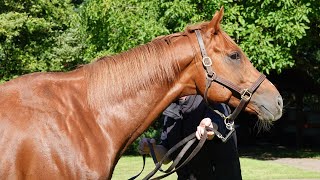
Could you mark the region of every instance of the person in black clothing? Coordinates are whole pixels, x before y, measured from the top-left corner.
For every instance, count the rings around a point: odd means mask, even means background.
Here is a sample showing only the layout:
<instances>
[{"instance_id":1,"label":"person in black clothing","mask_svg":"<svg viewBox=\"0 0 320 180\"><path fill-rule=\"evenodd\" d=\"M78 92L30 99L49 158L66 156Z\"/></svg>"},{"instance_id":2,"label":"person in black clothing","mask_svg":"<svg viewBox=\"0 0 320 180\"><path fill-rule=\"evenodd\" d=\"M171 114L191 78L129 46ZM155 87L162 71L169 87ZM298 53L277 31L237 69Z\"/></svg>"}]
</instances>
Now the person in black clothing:
<instances>
[{"instance_id":1,"label":"person in black clothing","mask_svg":"<svg viewBox=\"0 0 320 180\"><path fill-rule=\"evenodd\" d=\"M180 98L178 102L173 103L163 112L164 124L163 130L161 136L161 143L157 145L154 139L142 138L139 144L138 150L142 154L149 154L150 150L147 144L147 141L152 142L156 156L159 162L167 151L181 140L196 131L197 137L199 140L205 126L216 126L219 132L226 136L227 130L221 117L210 109L200 95L193 95ZM239 158L237 149L235 132L233 135L227 142L223 143L219 138L215 137L213 132L208 132L208 141L206 141L203 147L193 159L183 167L177 171L178 180L236 180L242 180ZM228 106L224 104L214 104L213 108L218 110L226 115L230 114L230 110ZM175 152L170 158L165 161L166 164L176 157L179 152Z\"/></svg>"}]
</instances>

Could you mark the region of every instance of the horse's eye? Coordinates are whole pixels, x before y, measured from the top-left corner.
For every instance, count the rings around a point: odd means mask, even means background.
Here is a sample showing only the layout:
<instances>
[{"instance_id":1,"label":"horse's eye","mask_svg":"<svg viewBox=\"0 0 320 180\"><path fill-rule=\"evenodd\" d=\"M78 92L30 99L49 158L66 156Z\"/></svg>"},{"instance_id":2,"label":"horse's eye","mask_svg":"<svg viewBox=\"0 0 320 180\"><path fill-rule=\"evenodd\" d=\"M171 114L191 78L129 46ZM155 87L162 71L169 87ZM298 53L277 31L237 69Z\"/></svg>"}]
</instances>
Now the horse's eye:
<instances>
[{"instance_id":1,"label":"horse's eye","mask_svg":"<svg viewBox=\"0 0 320 180\"><path fill-rule=\"evenodd\" d=\"M240 54L238 52L234 52L230 54L229 57L233 60L240 60Z\"/></svg>"}]
</instances>

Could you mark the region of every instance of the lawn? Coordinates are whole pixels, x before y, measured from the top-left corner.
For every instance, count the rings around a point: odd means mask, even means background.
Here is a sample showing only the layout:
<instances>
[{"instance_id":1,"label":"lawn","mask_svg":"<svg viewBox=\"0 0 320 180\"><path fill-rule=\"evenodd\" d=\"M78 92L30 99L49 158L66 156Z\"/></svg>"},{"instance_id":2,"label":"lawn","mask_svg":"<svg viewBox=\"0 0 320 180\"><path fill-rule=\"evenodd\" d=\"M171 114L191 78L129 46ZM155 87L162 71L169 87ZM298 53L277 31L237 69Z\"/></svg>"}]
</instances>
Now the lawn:
<instances>
[{"instance_id":1,"label":"lawn","mask_svg":"<svg viewBox=\"0 0 320 180\"><path fill-rule=\"evenodd\" d=\"M123 156L119 161L117 165L113 174L112 180L126 180L133 176L137 174L141 171L143 163L142 156ZM144 177L153 170L155 166L151 158L149 157L147 158L146 159L146 165L144 170L142 174L136 179L141 179ZM177 178L176 174L175 173L164 179L169 180L176 180ZM156 176L163 174L158 172L154 177L158 177ZM163 169L165 170L168 166L164 166Z\"/></svg>"},{"instance_id":2,"label":"lawn","mask_svg":"<svg viewBox=\"0 0 320 180\"><path fill-rule=\"evenodd\" d=\"M240 159L241 163L242 175L244 180L265 180L286 179L320 179L320 172L315 172L303 170L296 168L291 166L283 165L269 161L253 159L249 158L242 158Z\"/></svg>"},{"instance_id":3,"label":"lawn","mask_svg":"<svg viewBox=\"0 0 320 180\"><path fill-rule=\"evenodd\" d=\"M283 165L278 164L270 161L253 159L251 158L245 158L240 158L241 163L242 175L244 180L263 180L286 179L301 179L305 178L314 179L320 179L320 172L315 172L302 170L294 167ZM112 180L125 180L137 174L141 170L142 166L142 158L139 156L133 157L135 156L125 156L121 158L116 167L113 175ZM147 158L146 165L145 169L143 173L138 179L142 179L146 175L152 170L153 170L154 166L153 162L151 158ZM174 174L164 179L167 180L174 180L178 177Z\"/></svg>"}]
</instances>

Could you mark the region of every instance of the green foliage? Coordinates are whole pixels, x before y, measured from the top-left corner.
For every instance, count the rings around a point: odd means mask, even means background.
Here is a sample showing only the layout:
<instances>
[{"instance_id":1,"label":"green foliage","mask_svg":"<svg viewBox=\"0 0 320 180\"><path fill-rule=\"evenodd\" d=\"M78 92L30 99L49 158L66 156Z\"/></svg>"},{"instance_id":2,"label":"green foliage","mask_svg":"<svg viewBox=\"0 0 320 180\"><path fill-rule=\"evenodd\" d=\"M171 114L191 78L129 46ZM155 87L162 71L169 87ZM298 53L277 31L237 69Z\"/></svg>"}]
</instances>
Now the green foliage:
<instances>
[{"instance_id":1,"label":"green foliage","mask_svg":"<svg viewBox=\"0 0 320 180\"><path fill-rule=\"evenodd\" d=\"M310 23L308 23L309 28L306 32L306 36L305 36L297 42L297 46L291 49L291 51L296 61L295 64L295 68L301 69L306 72L310 74L310 76L314 78L313 79L319 83L320 83L320 48L319 50L320 44L320 1L316 0L309 0L306 2L310 3L310 7L313 7L311 11L308 16Z\"/></svg>"},{"instance_id":2,"label":"green foliage","mask_svg":"<svg viewBox=\"0 0 320 180\"><path fill-rule=\"evenodd\" d=\"M146 43L155 37L164 34L170 33L158 23L159 15L159 2L155 0L146 0L142 1L132 0L121 0L117 1L105 0L94 0L92 1L87 1L83 6L81 11L82 23L84 25L83 29L83 34L87 37L86 42L88 46L86 56L88 59L96 57L97 52L104 54L111 54L120 52L134 47L140 44Z\"/></svg>"},{"instance_id":3,"label":"green foliage","mask_svg":"<svg viewBox=\"0 0 320 180\"><path fill-rule=\"evenodd\" d=\"M297 45L297 41L307 34L305 30L309 28L305 23L309 22L307 15L310 11L310 8L308 4L304 4L299 1L293 1L288 0L284 1L263 1L260 5L261 8L268 8L264 10L257 10L260 9L257 5L250 7L243 7L245 13L244 20L250 23L247 24L242 24L244 31L242 31L241 47L245 50L256 65L262 70L268 73L270 69L280 71L284 68L293 66L294 62L293 56L291 54L290 50L291 46Z\"/></svg>"},{"instance_id":4,"label":"green foliage","mask_svg":"<svg viewBox=\"0 0 320 180\"><path fill-rule=\"evenodd\" d=\"M82 26L82 33L84 36L85 44L89 47L84 56L89 59L98 55L117 53L147 42L157 36L182 31L187 25L203 21L207 21L211 19L215 11L219 10L222 5L225 9L225 15L222 23L225 30L242 48L257 68L266 73L273 71L281 72L282 69L292 67L295 63L295 54L291 52L295 47L299 46L298 41L307 35L311 23L310 18L314 10L312 5L308 1L290 0L281 0L277 1L267 0L249 0L245 1L221 0L152 0L148 1L126 0L113 1L109 0L89 0L81 8ZM139 141L135 141L129 148L127 153L134 154ZM148 137L154 137L154 133L156 128L152 127L144 134Z\"/></svg>"},{"instance_id":5,"label":"green foliage","mask_svg":"<svg viewBox=\"0 0 320 180\"><path fill-rule=\"evenodd\" d=\"M282 69L293 67L304 69L320 82L320 7L319 0L183 0L66 0L1 0L0 5L0 82L5 81L20 75L36 71L66 71L74 68L79 64L90 62L92 58L103 55L118 53L147 42L158 36L185 30L185 26L199 22L211 20L215 11L219 10L222 5L225 9L225 15L222 23L224 29L242 48L257 68L264 72L276 71L281 72ZM153 137L157 136L159 127L146 131L147 136ZM129 151L134 152L137 145L136 141L133 147Z\"/></svg>"},{"instance_id":6,"label":"green foliage","mask_svg":"<svg viewBox=\"0 0 320 180\"><path fill-rule=\"evenodd\" d=\"M81 62L81 53L82 47L79 40L75 26L72 22L76 22L77 15L73 9L73 5L68 2L70 1L60 0L51 1L47 0L35 0L21 1L5 0L0 2L0 77L1 81L8 80L19 75L37 71L56 71L67 70Z\"/></svg>"},{"instance_id":7,"label":"green foliage","mask_svg":"<svg viewBox=\"0 0 320 180\"><path fill-rule=\"evenodd\" d=\"M101 55L117 53L147 42L160 35L182 31L187 25L202 21L210 20L214 12L222 6L226 7L223 23L223 27L243 49L258 69L267 72L274 70L279 72L283 69L307 62L310 66L310 72L317 73L312 67L318 67L320 53L317 48L319 44L319 0L281 0L277 1L265 0L249 0L245 1L223 0L130 0L89 0L85 1L81 0L64 1L60 0L51 1L47 0L30 0L24 1L2 0L0 4L0 79L7 80L18 75L36 71L58 71L71 69L78 64L88 62L93 58Z\"/></svg>"},{"instance_id":8,"label":"green foliage","mask_svg":"<svg viewBox=\"0 0 320 180\"><path fill-rule=\"evenodd\" d=\"M87 57L91 58L96 56L97 52L104 54L110 54L117 53L147 42L159 35L172 33L183 30L188 24L204 21L211 20L213 13L223 5L225 8L225 14L223 22L223 27L235 40L243 49L254 64L260 70L267 73L271 70L275 70L279 72L285 68L292 67L295 62L291 49L298 45L297 41L306 35L306 30L308 30L310 21L308 16L312 10L309 2L294 0L287 0L273 1L269 0L261 1L252 0L244 1L222 0L213 0L209 1L199 0L161 0L141 1L131 0L127 1L123 0L118 1L104 0L92 0L86 2L82 8L81 14L84 26L84 33L87 37L86 45L88 44Z\"/></svg>"}]
</instances>

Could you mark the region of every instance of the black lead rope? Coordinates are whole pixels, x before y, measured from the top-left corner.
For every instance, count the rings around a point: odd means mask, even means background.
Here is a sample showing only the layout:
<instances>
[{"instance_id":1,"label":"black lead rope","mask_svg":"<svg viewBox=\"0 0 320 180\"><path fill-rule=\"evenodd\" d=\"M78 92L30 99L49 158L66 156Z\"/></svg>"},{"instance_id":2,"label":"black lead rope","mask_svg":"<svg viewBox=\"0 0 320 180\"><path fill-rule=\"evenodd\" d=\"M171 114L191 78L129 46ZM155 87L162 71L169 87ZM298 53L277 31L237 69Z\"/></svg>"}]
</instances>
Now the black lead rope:
<instances>
[{"instance_id":1,"label":"black lead rope","mask_svg":"<svg viewBox=\"0 0 320 180\"><path fill-rule=\"evenodd\" d=\"M133 180L137 178L139 176L140 176L143 171L145 167L146 156L144 153L143 158L143 166L141 171L136 175L128 179L129 180Z\"/></svg>"},{"instance_id":2,"label":"black lead rope","mask_svg":"<svg viewBox=\"0 0 320 180\"><path fill-rule=\"evenodd\" d=\"M234 132L234 128L224 137L218 130L214 128L206 127L204 133L199 142L195 148L187 158L177 167L176 167L190 147L197 141L196 137L194 132L182 140L170 149L159 162L157 162L154 150L151 143L149 144L150 152L151 155L155 164L155 166L154 170L150 172L147 176L142 179L144 180L149 180L158 171L160 171L164 173L163 175L153 178L152 180L158 180L168 176L175 172L181 168L189 162L200 150L205 142L207 138L207 131L213 131L216 136L221 139L224 143L229 140L231 136ZM174 152L183 145L185 145L184 146L178 155L170 166L167 170L162 170L161 167L164 161ZM145 164L145 154L143 157L143 167L141 171L136 175L129 179L129 180L133 180L137 178L142 172L144 170Z\"/></svg>"},{"instance_id":3,"label":"black lead rope","mask_svg":"<svg viewBox=\"0 0 320 180\"><path fill-rule=\"evenodd\" d=\"M182 140L170 149L159 162L156 163L155 166L154 170L150 172L147 176L142 179L144 180L149 180L161 167L164 161L174 152L179 148L184 145L183 149L181 150L179 154L168 169L163 171L165 174L162 175L158 177L153 178L152 180L156 180L161 179L175 172L189 162L199 151L201 149L207 138L207 134L206 130L204 134L201 138L199 142L195 148L187 158L177 167L176 166L180 161L189 148L197 141L196 137L194 132ZM141 173L143 170L145 166L145 161L144 159L143 166L141 172L134 176L130 178L129 179L129 180L133 180L137 178Z\"/></svg>"},{"instance_id":4,"label":"black lead rope","mask_svg":"<svg viewBox=\"0 0 320 180\"><path fill-rule=\"evenodd\" d=\"M155 169L144 178L142 179L144 180L148 180L156 173L163 163L165 159L167 159L169 156L170 155L180 147L185 144L186 144L174 161L173 164L178 164L178 163L186 152L196 140L196 138L195 133L192 133L192 134L188 136L181 141L170 149L165 155L160 162L157 163ZM176 165L171 165L168 169L166 173L162 175L152 179L153 180L158 180L168 176L181 168L189 162L200 150L205 142L207 138L207 132L205 131L199 142L195 148L187 158L177 167L174 166ZM173 169L174 167L174 171Z\"/></svg>"}]
</instances>

